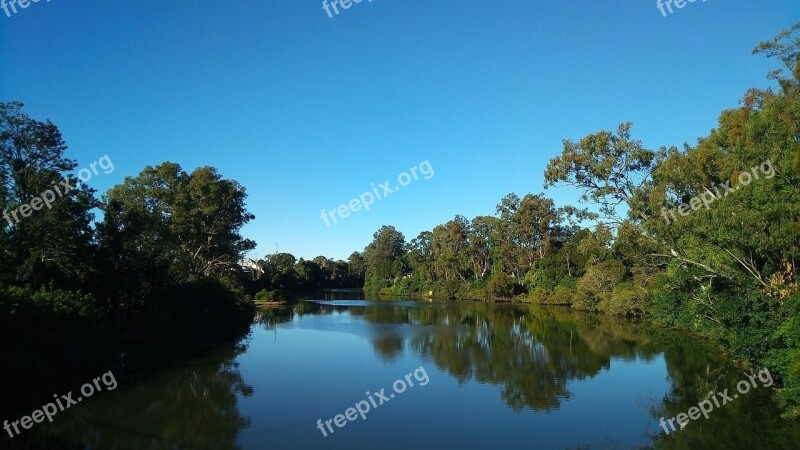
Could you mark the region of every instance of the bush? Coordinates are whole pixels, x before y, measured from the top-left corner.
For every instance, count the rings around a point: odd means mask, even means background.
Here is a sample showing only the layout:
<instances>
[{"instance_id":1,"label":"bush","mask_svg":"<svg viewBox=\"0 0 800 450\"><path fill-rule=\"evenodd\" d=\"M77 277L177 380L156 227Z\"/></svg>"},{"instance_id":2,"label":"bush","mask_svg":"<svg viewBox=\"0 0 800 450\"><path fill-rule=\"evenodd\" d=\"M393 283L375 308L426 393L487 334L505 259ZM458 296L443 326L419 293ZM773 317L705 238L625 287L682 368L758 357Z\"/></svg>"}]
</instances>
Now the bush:
<instances>
[{"instance_id":1,"label":"bush","mask_svg":"<svg viewBox=\"0 0 800 450\"><path fill-rule=\"evenodd\" d=\"M593 312L597 310L597 304L599 303L600 299L597 297L584 291L576 290L574 299L572 304L572 308L580 311L584 311Z\"/></svg>"},{"instance_id":2,"label":"bush","mask_svg":"<svg viewBox=\"0 0 800 450\"><path fill-rule=\"evenodd\" d=\"M95 300L91 295L78 292L54 289L50 290L43 288L35 291L26 287L7 287L0 292L0 310L10 315L25 313L54 314L68 316L98 318L99 314Z\"/></svg>"},{"instance_id":3,"label":"bush","mask_svg":"<svg viewBox=\"0 0 800 450\"><path fill-rule=\"evenodd\" d=\"M778 398L784 410L784 417L791 419L800 417L800 293L796 293L786 301L784 308L786 318L774 334L773 338L775 347L770 352L767 359L767 365L782 376L784 388L778 393Z\"/></svg>"},{"instance_id":4,"label":"bush","mask_svg":"<svg viewBox=\"0 0 800 450\"><path fill-rule=\"evenodd\" d=\"M535 287L530 290L528 296L528 300L533 303L540 304L548 304L550 300L550 292L544 288L540 287Z\"/></svg>"},{"instance_id":5,"label":"bush","mask_svg":"<svg viewBox=\"0 0 800 450\"><path fill-rule=\"evenodd\" d=\"M577 283L577 288L579 292L585 293L596 296L610 292L619 282L623 280L627 270L623 263L617 260L609 260L589 267L584 275Z\"/></svg>"},{"instance_id":6,"label":"bush","mask_svg":"<svg viewBox=\"0 0 800 450\"><path fill-rule=\"evenodd\" d=\"M617 285L612 292L604 295L597 305L597 309L602 312L613 315L622 316L634 316L638 317L643 316L649 311L649 293L642 287L629 282Z\"/></svg>"},{"instance_id":7,"label":"bush","mask_svg":"<svg viewBox=\"0 0 800 450\"><path fill-rule=\"evenodd\" d=\"M527 272L524 280L525 286L528 290L530 292L538 288L544 289L546 291L552 291L556 286L555 280L547 275L544 269L538 268L539 269L534 269Z\"/></svg>"},{"instance_id":8,"label":"bush","mask_svg":"<svg viewBox=\"0 0 800 450\"><path fill-rule=\"evenodd\" d=\"M747 361L755 366L765 366L781 379L784 387L779 392L777 397L784 409L784 416L788 418L800 418L800 294L795 294L782 303L768 296L752 285L728 283L697 283L702 273L696 268L670 267L667 278L654 295L650 309L653 320L664 325L688 329L707 337L718 344L729 348L733 355Z\"/></svg>"},{"instance_id":9,"label":"bush","mask_svg":"<svg viewBox=\"0 0 800 450\"><path fill-rule=\"evenodd\" d=\"M577 288L577 279L574 277L570 275L565 275L565 276L560 279L562 280L559 280L558 287L563 287L568 288L574 290Z\"/></svg>"},{"instance_id":10,"label":"bush","mask_svg":"<svg viewBox=\"0 0 800 450\"><path fill-rule=\"evenodd\" d=\"M285 297L282 292L277 290L271 291L264 289L255 294L255 301L265 301L270 302L283 301Z\"/></svg>"},{"instance_id":11,"label":"bush","mask_svg":"<svg viewBox=\"0 0 800 450\"><path fill-rule=\"evenodd\" d=\"M411 296L426 292L425 286L422 285L419 280L412 276L410 277L405 277L400 279L390 288L384 289L384 291L391 295Z\"/></svg>"},{"instance_id":12,"label":"bush","mask_svg":"<svg viewBox=\"0 0 800 450\"><path fill-rule=\"evenodd\" d=\"M451 279L446 281L442 281L435 292L436 296L438 297L450 299L455 299L459 290L460 290L462 283L460 280L455 279Z\"/></svg>"},{"instance_id":13,"label":"bush","mask_svg":"<svg viewBox=\"0 0 800 450\"><path fill-rule=\"evenodd\" d=\"M390 287L389 281L378 277L374 276L368 274L365 280L364 291L370 293L376 293L381 291L382 289Z\"/></svg>"},{"instance_id":14,"label":"bush","mask_svg":"<svg viewBox=\"0 0 800 450\"><path fill-rule=\"evenodd\" d=\"M103 327L95 300L92 296L79 292L42 288L38 290L21 287L0 287L0 343L0 367L15 369L0 372L0 382L5 385L47 387L59 381L52 377L52 373L63 373L65 377L95 371L100 367L110 364L113 357L112 345L116 339L112 331ZM30 397L30 391L23 389L11 392L7 401L13 403Z\"/></svg>"},{"instance_id":15,"label":"bush","mask_svg":"<svg viewBox=\"0 0 800 450\"><path fill-rule=\"evenodd\" d=\"M227 335L234 329L237 333L244 324L249 325L255 312L255 305L228 288L224 282L215 278L204 278L187 283L179 288L173 297L168 301L161 310L167 315L163 318L170 326L171 331L177 336L189 338L199 335L213 338Z\"/></svg>"},{"instance_id":16,"label":"bush","mask_svg":"<svg viewBox=\"0 0 800 450\"><path fill-rule=\"evenodd\" d=\"M487 285L487 292L490 300L503 299L511 299L514 295L514 282L502 271L498 270L493 272L492 275Z\"/></svg>"},{"instance_id":17,"label":"bush","mask_svg":"<svg viewBox=\"0 0 800 450\"><path fill-rule=\"evenodd\" d=\"M657 288L650 307L651 318L656 322L668 327L681 327L697 331L695 327L695 309L689 299L689 293L698 288L694 281L697 274L693 271L671 268L667 276Z\"/></svg>"},{"instance_id":18,"label":"bush","mask_svg":"<svg viewBox=\"0 0 800 450\"><path fill-rule=\"evenodd\" d=\"M461 285L461 286L456 294L456 298L464 300L487 301L489 297L485 283L473 280Z\"/></svg>"},{"instance_id":19,"label":"bush","mask_svg":"<svg viewBox=\"0 0 800 450\"><path fill-rule=\"evenodd\" d=\"M780 375L783 387L779 392L777 397L784 411L783 416L788 419L797 419L800 415L800 293L796 293L785 300L779 315L783 318L780 324L771 337L771 348L766 358L766 364L772 372Z\"/></svg>"},{"instance_id":20,"label":"bush","mask_svg":"<svg viewBox=\"0 0 800 450\"><path fill-rule=\"evenodd\" d=\"M550 296L549 303L556 305L572 305L576 298L577 294L576 290L572 288L560 285L558 285Z\"/></svg>"}]
</instances>

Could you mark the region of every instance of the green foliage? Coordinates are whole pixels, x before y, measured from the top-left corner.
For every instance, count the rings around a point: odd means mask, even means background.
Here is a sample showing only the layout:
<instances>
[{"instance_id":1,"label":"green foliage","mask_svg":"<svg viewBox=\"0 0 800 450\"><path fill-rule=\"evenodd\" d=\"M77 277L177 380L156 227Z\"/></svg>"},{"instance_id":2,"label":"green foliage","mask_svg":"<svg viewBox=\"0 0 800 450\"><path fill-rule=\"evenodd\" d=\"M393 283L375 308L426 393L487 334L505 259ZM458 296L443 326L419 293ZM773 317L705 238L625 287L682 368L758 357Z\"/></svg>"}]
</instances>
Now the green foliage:
<instances>
[{"instance_id":1,"label":"green foliage","mask_svg":"<svg viewBox=\"0 0 800 450\"><path fill-rule=\"evenodd\" d=\"M268 256L261 264L264 271L264 278L267 285L274 288L287 289L298 284L298 277L295 271L295 266L297 262L296 258L292 255L288 253L276 253Z\"/></svg>"},{"instance_id":2,"label":"green foliage","mask_svg":"<svg viewBox=\"0 0 800 450\"><path fill-rule=\"evenodd\" d=\"M638 283L628 282L617 284L611 293L604 296L597 305L597 309L603 313L620 316L644 316L649 313L650 309L649 300L649 292Z\"/></svg>"},{"instance_id":3,"label":"green foliage","mask_svg":"<svg viewBox=\"0 0 800 450\"><path fill-rule=\"evenodd\" d=\"M586 272L577 284L577 290L581 293L596 297L602 296L610 292L625 276L627 269L621 261L615 260L610 260L599 263L587 268Z\"/></svg>"},{"instance_id":4,"label":"green foliage","mask_svg":"<svg viewBox=\"0 0 800 450\"><path fill-rule=\"evenodd\" d=\"M570 275L566 275L560 279L557 287L562 287L570 289L576 289L577 287L577 278L574 277Z\"/></svg>"},{"instance_id":5,"label":"green foliage","mask_svg":"<svg viewBox=\"0 0 800 450\"><path fill-rule=\"evenodd\" d=\"M462 284L454 296L461 300L467 300L480 301L493 300L485 282L473 280L466 283Z\"/></svg>"},{"instance_id":6,"label":"green foliage","mask_svg":"<svg viewBox=\"0 0 800 450\"><path fill-rule=\"evenodd\" d=\"M787 417L800 417L800 378L797 365L800 343L798 339L797 270L794 264L800 256L800 245L796 225L800 216L800 179L794 169L800 149L800 46L800 24L757 47L754 52L779 59L792 75L775 70L769 76L780 83L781 91L751 89L745 96L741 107L721 113L718 128L682 153L673 151L657 169L652 182L637 199L645 210L656 211L673 208L722 184L730 183L736 191L717 197L708 210L704 207L668 224L658 213L643 223L648 234L657 238L662 244L658 257L668 263L665 277L654 295L651 310L653 319L664 324L693 330L728 348L733 354L756 365L766 365L782 377L783 387L779 395ZM739 181L748 171L755 179L747 186Z\"/></svg>"},{"instance_id":7,"label":"green foliage","mask_svg":"<svg viewBox=\"0 0 800 450\"><path fill-rule=\"evenodd\" d=\"M800 34L792 36L800 30L800 22L787 29L778 33L774 39L763 42L754 48L753 54L762 54L768 58L775 58L779 59L785 68L794 73L794 79L800 78L797 73L800 68L798 61L800 58ZM769 74L769 76L780 81L786 81L790 82L792 78L782 78L783 69L777 69Z\"/></svg>"},{"instance_id":8,"label":"green foliage","mask_svg":"<svg viewBox=\"0 0 800 450\"><path fill-rule=\"evenodd\" d=\"M774 342L774 348L770 349L767 359L767 364L772 368L774 372L782 374L784 389L779 392L778 397L784 409L784 417L789 418L800 417L800 294L795 294L786 300L783 306L785 313L780 315L785 318L771 337Z\"/></svg>"},{"instance_id":9,"label":"green foliage","mask_svg":"<svg viewBox=\"0 0 800 450\"><path fill-rule=\"evenodd\" d=\"M373 242L368 245L364 252L364 258L366 262L365 289L369 292L378 292L382 289L391 286L393 282L404 274L405 270L404 254L405 250L405 237L392 226L383 226L374 236Z\"/></svg>"},{"instance_id":10,"label":"green foliage","mask_svg":"<svg viewBox=\"0 0 800 450\"><path fill-rule=\"evenodd\" d=\"M528 293L528 300L533 303L541 304L564 305L572 305L577 296L576 288L578 279L570 275L564 275L558 280L553 276L547 276L547 271L540 268L527 272L525 280Z\"/></svg>"},{"instance_id":11,"label":"green foliage","mask_svg":"<svg viewBox=\"0 0 800 450\"><path fill-rule=\"evenodd\" d=\"M0 228L0 253L4 254L0 274L0 341L6 343L0 349L0 366L15 368L3 374L3 385L17 385L20 377L47 386L69 374L92 373L115 362L115 357L143 344L160 345L182 339L209 339L241 333L252 321L254 305L246 299L237 264L243 252L253 248L254 243L237 234L242 226L254 217L244 209L245 190L234 181L222 179L213 167L200 168L186 175L177 164L166 163L154 168L147 167L138 177L128 178L110 191L101 204L95 197L95 192L69 175L79 164L65 156L67 148L56 125L35 120L23 112L21 102L0 103L0 208L11 212L59 185L61 195L54 194L55 200L16 223L3 219ZM103 222L93 227L93 209L102 206ZM65 194L65 184L73 187Z\"/></svg>"},{"instance_id":12,"label":"green foliage","mask_svg":"<svg viewBox=\"0 0 800 450\"><path fill-rule=\"evenodd\" d=\"M131 256L131 263L143 259L167 266L173 279L179 282L223 275L236 267L244 252L255 248L255 243L240 236L238 231L255 216L246 211L244 203L246 196L244 188L235 181L223 179L213 167L202 167L187 175L177 164L167 162L155 167L147 167L137 177L129 178L109 191L103 206L104 221L101 227L101 242L114 245L107 253L116 256L122 253Z\"/></svg>"},{"instance_id":13,"label":"green foliage","mask_svg":"<svg viewBox=\"0 0 800 450\"><path fill-rule=\"evenodd\" d=\"M384 286L377 290L371 292L377 292L385 295L410 296L414 295L419 287L413 282L415 281L410 278L403 277L405 278L399 280L390 287Z\"/></svg>"},{"instance_id":14,"label":"green foliage","mask_svg":"<svg viewBox=\"0 0 800 450\"><path fill-rule=\"evenodd\" d=\"M578 294L575 288L558 285L552 291L539 287L535 288L528 293L528 300L533 303L542 304L572 306L578 297ZM586 309L580 307L582 304L578 304L575 309Z\"/></svg>"},{"instance_id":15,"label":"green foliage","mask_svg":"<svg viewBox=\"0 0 800 450\"><path fill-rule=\"evenodd\" d=\"M653 320L668 327L680 327L697 331L696 324L697 307L692 303L685 301L687 296L686 291L691 292L700 287L695 283L701 271L692 267L685 267L673 262L669 267L668 278L663 280L654 296L650 311Z\"/></svg>"},{"instance_id":16,"label":"green foliage","mask_svg":"<svg viewBox=\"0 0 800 450\"><path fill-rule=\"evenodd\" d=\"M56 289L47 289L43 287L37 290L25 287L12 287L0 289L0 299L3 303L0 307L3 317L16 317L29 315L33 316L44 315L61 315L71 317L96 318L100 317L96 302L92 295L83 293Z\"/></svg>"},{"instance_id":17,"label":"green foliage","mask_svg":"<svg viewBox=\"0 0 800 450\"><path fill-rule=\"evenodd\" d=\"M294 255L287 253L278 253L272 254L261 260L255 261L250 260L252 274L250 279L245 282L248 294L252 295L262 291L277 291L282 293L305 292L321 289L336 288L358 288L363 286L365 282L364 276L366 267L363 255L358 252L353 252L347 261L330 259L323 256L318 256L309 261L302 258L298 261Z\"/></svg>"},{"instance_id":18,"label":"green foliage","mask_svg":"<svg viewBox=\"0 0 800 450\"><path fill-rule=\"evenodd\" d=\"M72 373L97 372L98 368L110 364L113 359L116 337L112 331L105 327L94 297L88 293L49 288L34 289L30 287L0 287L0 343L0 367L5 368L0 375L0 382L8 386L51 386L55 379L60 379ZM25 401L30 395L29 390L18 393L12 391L4 401Z\"/></svg>"},{"instance_id":19,"label":"green foliage","mask_svg":"<svg viewBox=\"0 0 800 450\"><path fill-rule=\"evenodd\" d=\"M525 286L529 291L538 288L548 291L552 291L557 285L557 280L546 276L546 271L542 268L536 268L526 273L524 280Z\"/></svg>"},{"instance_id":20,"label":"green foliage","mask_svg":"<svg viewBox=\"0 0 800 450\"><path fill-rule=\"evenodd\" d=\"M264 289L255 294L255 300L258 301L270 302L283 301L286 295L278 291L272 291Z\"/></svg>"},{"instance_id":21,"label":"green foliage","mask_svg":"<svg viewBox=\"0 0 800 450\"><path fill-rule=\"evenodd\" d=\"M606 130L587 136L579 141L565 140L562 154L550 161L545 172L546 187L562 183L577 187L583 191L582 198L585 202L590 200L599 204L601 212L608 217L617 217L616 206L631 199L635 194L642 182L651 176L653 170L665 155L665 150L655 151L644 148L640 141L633 140L630 133L632 122L620 124L616 134Z\"/></svg>"},{"instance_id":22,"label":"green foliage","mask_svg":"<svg viewBox=\"0 0 800 450\"><path fill-rule=\"evenodd\" d=\"M571 305L575 300L577 296L577 290L573 287L561 285L558 285L553 291L549 298L547 303L555 305Z\"/></svg>"},{"instance_id":23,"label":"green foliage","mask_svg":"<svg viewBox=\"0 0 800 450\"><path fill-rule=\"evenodd\" d=\"M92 190L69 174L77 167L77 162L65 156L67 148L58 129L53 123L37 121L26 114L20 102L0 103L0 207L9 216L0 222L0 251L3 255L4 264L0 268L0 281L28 284L36 288L53 284L70 289L78 287L92 275L93 233L90 225L94 217L91 210L98 205ZM25 218L17 208L32 206L34 198L41 198L46 191L57 199L50 202L50 207L42 206ZM59 195L52 191L55 185L59 188ZM68 184L72 188L68 190L61 183ZM15 212L19 221L13 218Z\"/></svg>"},{"instance_id":24,"label":"green foliage","mask_svg":"<svg viewBox=\"0 0 800 450\"><path fill-rule=\"evenodd\" d=\"M504 299L504 300L512 298L515 294L514 284L511 278L502 271L498 270L493 272L492 275L487 285L487 291L490 299Z\"/></svg>"},{"instance_id":25,"label":"green foliage","mask_svg":"<svg viewBox=\"0 0 800 450\"><path fill-rule=\"evenodd\" d=\"M622 123L615 132L602 130L575 141L566 139L561 153L548 164L545 174L545 187L565 184L581 189L582 200L592 202L605 218L589 230L582 223L599 217L570 206L559 208L543 194L507 195L496 205L496 217L479 216L470 221L461 216L422 234L403 249L396 229L384 227L367 250L375 257L368 261L366 288L400 291L412 295L430 287L439 297L499 300L521 297L534 303L571 305L575 309L627 316L646 316L667 326L684 328L707 337L752 364L770 364L785 380L781 397L789 417L800 416L800 382L797 296L799 291L796 262L800 257L800 87L800 23L757 47L754 52L778 59L786 69L768 75L780 84L780 91L752 89L745 94L741 107L721 112L718 126L693 146L647 149L631 135L632 123ZM689 214L669 215L683 204L689 205ZM727 195L723 184L734 188ZM618 209L628 210L623 219ZM698 201L704 195L707 206Z\"/></svg>"}]
</instances>

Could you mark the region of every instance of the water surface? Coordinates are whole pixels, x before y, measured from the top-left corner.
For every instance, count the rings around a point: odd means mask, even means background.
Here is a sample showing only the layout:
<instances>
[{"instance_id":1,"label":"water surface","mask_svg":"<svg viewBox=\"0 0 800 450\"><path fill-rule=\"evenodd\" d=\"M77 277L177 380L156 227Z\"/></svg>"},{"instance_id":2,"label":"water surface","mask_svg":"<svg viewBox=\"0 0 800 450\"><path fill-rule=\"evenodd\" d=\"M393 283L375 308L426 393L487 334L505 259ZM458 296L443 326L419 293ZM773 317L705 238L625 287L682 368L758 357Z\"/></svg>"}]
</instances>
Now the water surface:
<instances>
[{"instance_id":1,"label":"water surface","mask_svg":"<svg viewBox=\"0 0 800 450\"><path fill-rule=\"evenodd\" d=\"M366 300L358 293L343 291L307 299L287 308L261 311L255 319L250 336L243 341L210 349L200 358L183 361L135 383L121 384L114 392L104 392L58 415L53 424L36 425L30 435L60 448L121 449L498 449L619 449L642 448L675 449L797 449L800 436L799 426L781 421L769 388L758 387L667 436L658 419L674 417L702 401L710 392L734 391L736 383L746 378L742 371L695 339L642 323L575 313L568 309L530 306ZM382 388L388 400L361 416L339 428L332 422L333 433L323 424L362 401L374 400ZM397 379L413 386L398 394L392 386Z\"/></svg>"}]
</instances>

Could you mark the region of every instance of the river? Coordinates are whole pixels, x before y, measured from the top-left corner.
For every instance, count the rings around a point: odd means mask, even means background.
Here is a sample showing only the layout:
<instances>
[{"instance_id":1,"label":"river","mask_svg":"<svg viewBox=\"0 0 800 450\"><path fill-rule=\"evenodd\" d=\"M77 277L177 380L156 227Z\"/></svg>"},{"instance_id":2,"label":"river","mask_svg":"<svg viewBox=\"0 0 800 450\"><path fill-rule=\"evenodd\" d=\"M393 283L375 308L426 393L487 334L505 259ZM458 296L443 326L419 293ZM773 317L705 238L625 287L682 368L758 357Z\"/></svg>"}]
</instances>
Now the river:
<instances>
[{"instance_id":1,"label":"river","mask_svg":"<svg viewBox=\"0 0 800 450\"><path fill-rule=\"evenodd\" d=\"M798 425L780 420L766 372L752 380L728 359L695 338L640 322L578 313L565 308L500 304L367 300L359 291L331 291L299 301L286 308L260 310L248 336L241 341L206 349L201 356L180 361L140 381L103 392L61 413L53 422L34 426L37 439L53 443L53 448L122 449L474 449L797 449L800 436ZM672 429L669 420L708 399L713 409Z\"/></svg>"}]
</instances>

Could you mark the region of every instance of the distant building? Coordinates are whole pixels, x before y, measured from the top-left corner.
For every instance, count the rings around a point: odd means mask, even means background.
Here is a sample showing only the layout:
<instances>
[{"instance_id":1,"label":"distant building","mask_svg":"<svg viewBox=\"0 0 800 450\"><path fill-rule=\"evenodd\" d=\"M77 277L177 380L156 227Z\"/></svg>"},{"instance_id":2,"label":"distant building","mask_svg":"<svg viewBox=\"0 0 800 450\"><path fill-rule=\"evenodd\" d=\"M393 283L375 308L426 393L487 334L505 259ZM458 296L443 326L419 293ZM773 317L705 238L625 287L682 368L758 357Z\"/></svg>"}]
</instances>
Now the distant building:
<instances>
[{"instance_id":1,"label":"distant building","mask_svg":"<svg viewBox=\"0 0 800 450\"><path fill-rule=\"evenodd\" d=\"M244 273L250 275L253 280L258 280L263 276L264 272L262 268L258 263L258 262L250 258L245 258L238 263Z\"/></svg>"}]
</instances>

